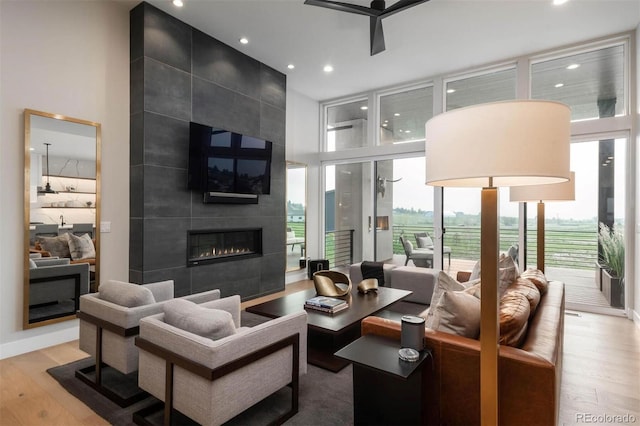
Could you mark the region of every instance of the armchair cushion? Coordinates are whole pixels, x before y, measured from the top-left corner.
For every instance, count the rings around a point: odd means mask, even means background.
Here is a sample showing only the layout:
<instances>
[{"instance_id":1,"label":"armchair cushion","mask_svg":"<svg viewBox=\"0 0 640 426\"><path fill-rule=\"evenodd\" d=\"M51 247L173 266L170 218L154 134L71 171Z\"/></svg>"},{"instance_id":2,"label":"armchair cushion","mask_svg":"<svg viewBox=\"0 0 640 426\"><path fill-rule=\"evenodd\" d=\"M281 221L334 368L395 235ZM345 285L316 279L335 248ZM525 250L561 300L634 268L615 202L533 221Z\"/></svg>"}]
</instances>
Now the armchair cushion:
<instances>
[{"instance_id":1,"label":"armchair cushion","mask_svg":"<svg viewBox=\"0 0 640 426\"><path fill-rule=\"evenodd\" d=\"M108 280L100 285L99 290L99 298L121 306L128 307L136 307L156 303L155 299L151 291L147 288L141 285L135 284L112 280Z\"/></svg>"},{"instance_id":2,"label":"armchair cushion","mask_svg":"<svg viewBox=\"0 0 640 426\"><path fill-rule=\"evenodd\" d=\"M192 333L204 337L216 340L235 334L236 330L233 319L232 314L226 311L219 309L214 309L202 307L192 302L181 299L174 299L164 304L164 317L166 323L175 327Z\"/></svg>"}]
</instances>

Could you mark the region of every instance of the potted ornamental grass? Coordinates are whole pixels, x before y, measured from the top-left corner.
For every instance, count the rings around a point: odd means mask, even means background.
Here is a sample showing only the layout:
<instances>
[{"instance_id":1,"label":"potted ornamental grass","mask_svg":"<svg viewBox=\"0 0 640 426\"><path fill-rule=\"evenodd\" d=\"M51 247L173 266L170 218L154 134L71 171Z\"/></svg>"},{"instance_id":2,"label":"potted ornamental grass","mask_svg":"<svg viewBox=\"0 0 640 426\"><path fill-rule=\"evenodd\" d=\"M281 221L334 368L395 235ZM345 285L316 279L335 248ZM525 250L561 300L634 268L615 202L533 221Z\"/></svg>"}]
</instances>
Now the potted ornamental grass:
<instances>
[{"instance_id":1,"label":"potted ornamental grass","mask_svg":"<svg viewBox=\"0 0 640 426\"><path fill-rule=\"evenodd\" d=\"M605 267L602 271L602 290L605 296L612 307L624 307L624 276L625 268L624 263L625 254L624 237L622 231L616 228L609 228L605 223L600 223L598 239L601 247L601 254L599 263Z\"/></svg>"}]
</instances>

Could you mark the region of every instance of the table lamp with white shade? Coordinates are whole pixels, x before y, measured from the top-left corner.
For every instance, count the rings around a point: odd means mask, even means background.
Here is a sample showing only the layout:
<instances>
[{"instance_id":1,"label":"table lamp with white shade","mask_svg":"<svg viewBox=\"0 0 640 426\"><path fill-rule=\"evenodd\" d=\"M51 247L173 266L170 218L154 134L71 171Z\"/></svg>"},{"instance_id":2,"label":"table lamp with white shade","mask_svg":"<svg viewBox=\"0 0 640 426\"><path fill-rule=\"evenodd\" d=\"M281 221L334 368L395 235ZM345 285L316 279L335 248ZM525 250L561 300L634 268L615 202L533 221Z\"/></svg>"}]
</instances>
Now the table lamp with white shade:
<instances>
[{"instance_id":1,"label":"table lamp with white shade","mask_svg":"<svg viewBox=\"0 0 640 426\"><path fill-rule=\"evenodd\" d=\"M425 151L426 165L426 183L433 186L454 187L482 187L481 206L481 247L482 283L480 342L481 424L491 426L498 424L498 352L499 348L498 287L499 230L498 225L498 187L560 183L569 179L570 108L558 102L531 100L519 100L484 104L454 110L437 115L427 122Z\"/></svg>"},{"instance_id":2,"label":"table lamp with white shade","mask_svg":"<svg viewBox=\"0 0 640 426\"><path fill-rule=\"evenodd\" d=\"M552 201L570 201L575 200L575 173L571 171L569 181L555 184L522 186L510 188L510 201L515 202L537 202L537 269L544 272L545 266L545 202Z\"/></svg>"}]
</instances>

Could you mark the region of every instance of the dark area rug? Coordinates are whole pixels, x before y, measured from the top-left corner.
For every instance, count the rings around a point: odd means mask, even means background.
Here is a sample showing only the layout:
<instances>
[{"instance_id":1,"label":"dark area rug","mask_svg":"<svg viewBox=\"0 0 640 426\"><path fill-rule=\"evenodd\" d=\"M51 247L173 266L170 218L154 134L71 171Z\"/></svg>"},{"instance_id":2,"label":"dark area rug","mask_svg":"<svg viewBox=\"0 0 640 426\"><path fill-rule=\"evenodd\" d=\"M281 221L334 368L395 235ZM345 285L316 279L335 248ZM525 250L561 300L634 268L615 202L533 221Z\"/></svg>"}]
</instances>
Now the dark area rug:
<instances>
[{"instance_id":1,"label":"dark area rug","mask_svg":"<svg viewBox=\"0 0 640 426\"><path fill-rule=\"evenodd\" d=\"M353 425L352 367L349 366L336 374L308 364L308 373L300 378L299 403L299 412L284 424L305 426L322 425ZM157 399L150 397L123 409L75 377L75 371L93 364L91 357L71 363L46 370L66 390L110 423L117 426L134 425L132 418L134 412L156 403ZM228 422L227 425L241 426L266 425L283 413L289 410L291 401L291 388L285 387ZM268 319L242 311L242 326L254 326Z\"/></svg>"}]
</instances>

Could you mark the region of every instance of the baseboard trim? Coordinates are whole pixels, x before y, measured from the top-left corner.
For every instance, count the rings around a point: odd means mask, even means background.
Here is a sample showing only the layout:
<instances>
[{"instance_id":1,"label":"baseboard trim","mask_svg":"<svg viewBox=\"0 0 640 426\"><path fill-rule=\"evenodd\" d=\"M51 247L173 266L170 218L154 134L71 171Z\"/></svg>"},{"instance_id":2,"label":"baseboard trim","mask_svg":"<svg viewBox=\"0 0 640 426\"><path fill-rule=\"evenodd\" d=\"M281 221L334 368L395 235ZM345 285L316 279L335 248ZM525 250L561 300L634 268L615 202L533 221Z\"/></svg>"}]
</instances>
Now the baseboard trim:
<instances>
[{"instance_id":1,"label":"baseboard trim","mask_svg":"<svg viewBox=\"0 0 640 426\"><path fill-rule=\"evenodd\" d=\"M632 312L633 321L638 328L640 329L640 313L639 313L635 310L630 311Z\"/></svg>"},{"instance_id":2,"label":"baseboard trim","mask_svg":"<svg viewBox=\"0 0 640 426\"><path fill-rule=\"evenodd\" d=\"M3 359L42 349L48 347L64 343L78 339L79 333L79 328L78 321L75 319L76 325L65 329L49 332L42 332L45 327L31 330L35 332L32 336L18 340L4 343L0 345L0 359Z\"/></svg>"}]
</instances>

